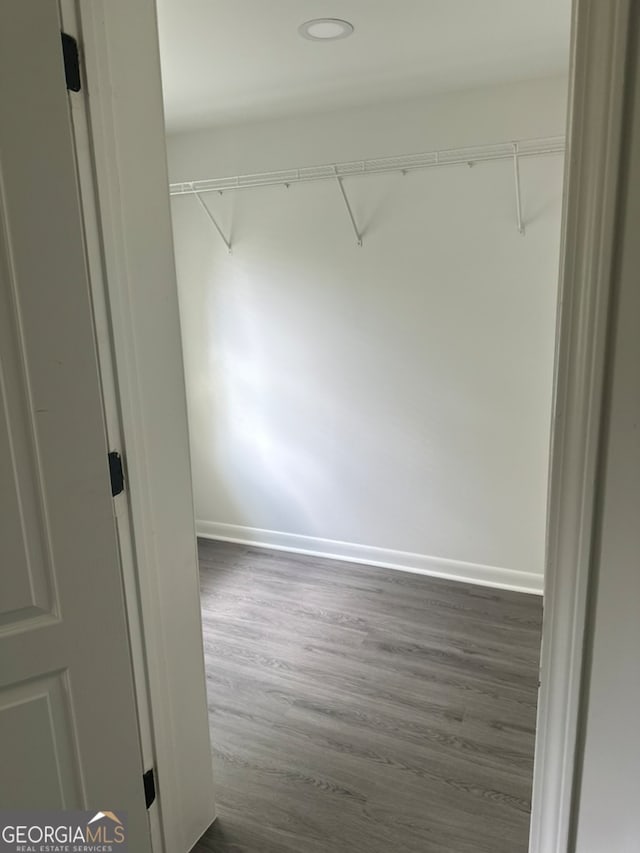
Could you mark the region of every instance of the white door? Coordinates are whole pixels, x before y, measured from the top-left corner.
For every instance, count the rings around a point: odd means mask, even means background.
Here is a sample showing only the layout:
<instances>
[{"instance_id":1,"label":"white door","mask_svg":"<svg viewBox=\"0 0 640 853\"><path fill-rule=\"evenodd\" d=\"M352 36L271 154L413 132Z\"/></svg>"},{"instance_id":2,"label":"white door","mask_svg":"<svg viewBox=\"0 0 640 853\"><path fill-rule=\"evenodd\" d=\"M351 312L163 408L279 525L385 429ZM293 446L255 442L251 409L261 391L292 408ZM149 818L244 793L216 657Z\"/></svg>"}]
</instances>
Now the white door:
<instances>
[{"instance_id":1,"label":"white door","mask_svg":"<svg viewBox=\"0 0 640 853\"><path fill-rule=\"evenodd\" d=\"M4 0L0 5L0 802L2 808L94 809L128 813L130 850L148 853L150 844L142 781L142 765L113 505L108 474L106 441L68 103L62 60L58 8L54 0Z\"/></svg>"}]
</instances>

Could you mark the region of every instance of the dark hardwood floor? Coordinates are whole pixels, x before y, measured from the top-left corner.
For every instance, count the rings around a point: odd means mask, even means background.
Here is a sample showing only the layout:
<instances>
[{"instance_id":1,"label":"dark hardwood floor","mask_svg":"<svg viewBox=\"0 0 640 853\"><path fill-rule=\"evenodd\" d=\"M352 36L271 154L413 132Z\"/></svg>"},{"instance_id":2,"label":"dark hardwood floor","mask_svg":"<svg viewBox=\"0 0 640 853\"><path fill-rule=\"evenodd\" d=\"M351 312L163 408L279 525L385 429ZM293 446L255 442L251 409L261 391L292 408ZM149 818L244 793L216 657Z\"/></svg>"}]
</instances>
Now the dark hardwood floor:
<instances>
[{"instance_id":1,"label":"dark hardwood floor","mask_svg":"<svg viewBox=\"0 0 640 853\"><path fill-rule=\"evenodd\" d=\"M224 543L200 541L203 626L217 795L218 819L194 849L194 853L452 853L527 853L542 605L538 597L387 570Z\"/></svg>"}]
</instances>

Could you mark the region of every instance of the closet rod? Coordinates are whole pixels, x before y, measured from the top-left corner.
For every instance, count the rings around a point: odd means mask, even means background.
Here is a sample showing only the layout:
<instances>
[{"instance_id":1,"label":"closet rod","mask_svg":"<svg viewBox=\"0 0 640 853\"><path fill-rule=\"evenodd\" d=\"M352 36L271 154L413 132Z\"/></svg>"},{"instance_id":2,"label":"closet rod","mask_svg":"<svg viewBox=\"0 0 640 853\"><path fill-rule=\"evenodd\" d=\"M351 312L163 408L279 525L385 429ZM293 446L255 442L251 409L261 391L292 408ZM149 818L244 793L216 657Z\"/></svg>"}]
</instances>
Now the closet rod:
<instances>
[{"instance_id":1,"label":"closet rod","mask_svg":"<svg viewBox=\"0 0 640 853\"><path fill-rule=\"evenodd\" d=\"M223 193L228 190L273 185L288 185L302 182L350 177L360 175L399 172L406 173L410 171L441 166L465 164L472 165L476 163L497 160L514 160L514 150L517 158L563 153L565 149L565 138L561 136L534 139L516 140L494 144L442 150L409 155L403 155L251 174L174 183L170 184L170 195L186 195L213 192Z\"/></svg>"}]
</instances>

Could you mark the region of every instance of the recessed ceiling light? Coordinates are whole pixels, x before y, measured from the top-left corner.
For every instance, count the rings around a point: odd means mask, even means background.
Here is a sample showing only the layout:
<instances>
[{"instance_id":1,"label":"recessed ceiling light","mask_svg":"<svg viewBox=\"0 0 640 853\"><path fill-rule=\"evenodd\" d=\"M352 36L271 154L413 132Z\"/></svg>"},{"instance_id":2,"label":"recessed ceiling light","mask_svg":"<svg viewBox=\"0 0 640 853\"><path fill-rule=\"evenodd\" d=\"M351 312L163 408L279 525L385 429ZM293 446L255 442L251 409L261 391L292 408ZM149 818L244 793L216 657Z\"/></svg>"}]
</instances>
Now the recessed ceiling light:
<instances>
[{"instance_id":1,"label":"recessed ceiling light","mask_svg":"<svg viewBox=\"0 0 640 853\"><path fill-rule=\"evenodd\" d=\"M324 41L341 39L350 36L354 30L353 24L340 19L326 18L321 18L308 21L302 24L298 29L299 33L305 38L312 40Z\"/></svg>"}]
</instances>

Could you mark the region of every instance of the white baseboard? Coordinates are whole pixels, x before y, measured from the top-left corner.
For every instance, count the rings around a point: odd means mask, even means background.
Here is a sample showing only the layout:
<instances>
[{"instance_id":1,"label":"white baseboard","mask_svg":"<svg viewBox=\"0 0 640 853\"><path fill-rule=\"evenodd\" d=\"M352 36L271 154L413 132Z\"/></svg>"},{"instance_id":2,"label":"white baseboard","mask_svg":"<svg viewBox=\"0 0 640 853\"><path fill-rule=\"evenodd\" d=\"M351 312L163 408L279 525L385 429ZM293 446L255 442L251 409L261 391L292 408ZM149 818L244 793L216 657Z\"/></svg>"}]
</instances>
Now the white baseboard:
<instances>
[{"instance_id":1,"label":"white baseboard","mask_svg":"<svg viewBox=\"0 0 640 853\"><path fill-rule=\"evenodd\" d=\"M216 522L196 521L196 532L200 537L316 556L321 556L330 559L364 564L492 587L541 595L543 591L543 576L538 574L424 555L332 540Z\"/></svg>"}]
</instances>

